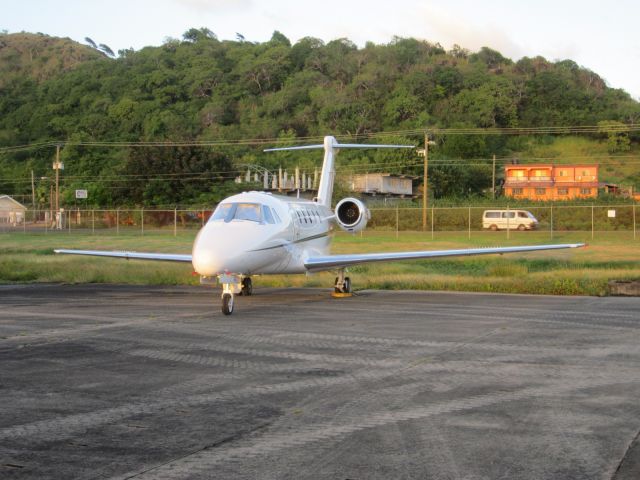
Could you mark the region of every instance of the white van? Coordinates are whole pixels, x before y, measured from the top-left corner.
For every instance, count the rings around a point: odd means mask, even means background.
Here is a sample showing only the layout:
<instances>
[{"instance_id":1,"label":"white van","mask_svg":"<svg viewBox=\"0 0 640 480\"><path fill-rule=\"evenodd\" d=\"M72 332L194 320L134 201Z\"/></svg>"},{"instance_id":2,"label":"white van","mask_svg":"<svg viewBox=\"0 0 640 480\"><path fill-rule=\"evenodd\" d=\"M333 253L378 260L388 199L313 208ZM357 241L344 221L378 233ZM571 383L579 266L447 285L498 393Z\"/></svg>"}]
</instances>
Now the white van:
<instances>
[{"instance_id":1,"label":"white van","mask_svg":"<svg viewBox=\"0 0 640 480\"><path fill-rule=\"evenodd\" d=\"M528 211L524 210L486 210L483 214L483 229L498 230L506 229L529 230L536 229L539 223L535 216Z\"/></svg>"}]
</instances>

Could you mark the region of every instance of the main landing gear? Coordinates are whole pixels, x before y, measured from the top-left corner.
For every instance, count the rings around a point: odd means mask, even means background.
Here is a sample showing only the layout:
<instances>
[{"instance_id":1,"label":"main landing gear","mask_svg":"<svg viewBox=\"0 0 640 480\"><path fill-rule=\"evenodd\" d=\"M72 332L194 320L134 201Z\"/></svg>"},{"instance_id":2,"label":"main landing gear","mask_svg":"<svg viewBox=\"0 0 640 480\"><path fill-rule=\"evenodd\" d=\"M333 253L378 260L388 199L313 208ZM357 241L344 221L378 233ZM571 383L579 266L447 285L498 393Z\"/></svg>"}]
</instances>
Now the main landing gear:
<instances>
[{"instance_id":1,"label":"main landing gear","mask_svg":"<svg viewBox=\"0 0 640 480\"><path fill-rule=\"evenodd\" d=\"M349 277L345 277L345 273L344 268L338 271L338 276L335 280L334 291L332 294L333 297L337 297L339 298L344 297L348 297L352 296L351 281Z\"/></svg>"},{"instance_id":2,"label":"main landing gear","mask_svg":"<svg viewBox=\"0 0 640 480\"><path fill-rule=\"evenodd\" d=\"M243 277L225 274L219 276L218 280L222 285L223 290L221 298L222 302L221 306L221 310L224 315L232 315L234 308L234 294L248 296L252 295L252 282L250 277Z\"/></svg>"}]
</instances>

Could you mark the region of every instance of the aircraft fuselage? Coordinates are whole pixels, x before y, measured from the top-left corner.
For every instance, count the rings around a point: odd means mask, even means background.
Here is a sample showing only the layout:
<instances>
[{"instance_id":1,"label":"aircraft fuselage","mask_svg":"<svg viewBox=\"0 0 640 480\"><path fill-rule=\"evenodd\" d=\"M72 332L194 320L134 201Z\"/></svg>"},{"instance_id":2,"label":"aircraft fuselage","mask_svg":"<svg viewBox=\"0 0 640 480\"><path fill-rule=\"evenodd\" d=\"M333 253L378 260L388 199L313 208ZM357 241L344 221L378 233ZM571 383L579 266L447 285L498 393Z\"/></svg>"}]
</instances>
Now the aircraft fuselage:
<instances>
[{"instance_id":1,"label":"aircraft fuselage","mask_svg":"<svg viewBox=\"0 0 640 480\"><path fill-rule=\"evenodd\" d=\"M334 226L334 213L326 207L313 201L270 194L263 192L248 192L232 196L221 202L207 223L198 234L193 246L192 259L194 271L205 277L213 277L223 274L243 275L305 273L304 261L309 257L329 254L330 240L329 236Z\"/></svg>"}]
</instances>

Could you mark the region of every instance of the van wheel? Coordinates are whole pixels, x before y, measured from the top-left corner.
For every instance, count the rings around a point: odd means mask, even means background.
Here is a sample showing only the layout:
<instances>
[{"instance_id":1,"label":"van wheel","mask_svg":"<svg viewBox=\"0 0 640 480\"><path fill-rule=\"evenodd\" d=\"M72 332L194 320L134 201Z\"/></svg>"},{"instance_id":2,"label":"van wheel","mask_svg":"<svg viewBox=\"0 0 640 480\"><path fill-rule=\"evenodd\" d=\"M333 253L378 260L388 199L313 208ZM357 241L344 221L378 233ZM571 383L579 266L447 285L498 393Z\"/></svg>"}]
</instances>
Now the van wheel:
<instances>
[{"instance_id":1,"label":"van wheel","mask_svg":"<svg viewBox=\"0 0 640 480\"><path fill-rule=\"evenodd\" d=\"M520 231L524 231L526 229L525 225L521 224L518 226L518 230Z\"/></svg>"},{"instance_id":2,"label":"van wheel","mask_svg":"<svg viewBox=\"0 0 640 480\"><path fill-rule=\"evenodd\" d=\"M494 224L490 226L490 230L495 231L499 230L498 229L497 225Z\"/></svg>"}]
</instances>

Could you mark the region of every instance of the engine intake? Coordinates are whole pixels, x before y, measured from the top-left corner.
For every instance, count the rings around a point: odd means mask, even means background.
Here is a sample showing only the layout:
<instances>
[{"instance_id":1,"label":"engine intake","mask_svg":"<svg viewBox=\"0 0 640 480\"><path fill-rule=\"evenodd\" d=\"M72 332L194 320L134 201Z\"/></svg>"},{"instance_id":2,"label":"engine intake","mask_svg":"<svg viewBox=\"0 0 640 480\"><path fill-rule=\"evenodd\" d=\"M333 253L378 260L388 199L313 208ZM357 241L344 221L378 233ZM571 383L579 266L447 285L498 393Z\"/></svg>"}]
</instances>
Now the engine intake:
<instances>
[{"instance_id":1,"label":"engine intake","mask_svg":"<svg viewBox=\"0 0 640 480\"><path fill-rule=\"evenodd\" d=\"M363 202L355 198L344 198L336 205L335 212L337 222L340 228L348 232L356 233L364 229L370 217L370 212L363 203Z\"/></svg>"}]
</instances>

